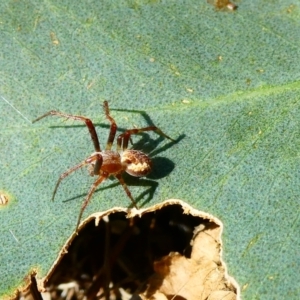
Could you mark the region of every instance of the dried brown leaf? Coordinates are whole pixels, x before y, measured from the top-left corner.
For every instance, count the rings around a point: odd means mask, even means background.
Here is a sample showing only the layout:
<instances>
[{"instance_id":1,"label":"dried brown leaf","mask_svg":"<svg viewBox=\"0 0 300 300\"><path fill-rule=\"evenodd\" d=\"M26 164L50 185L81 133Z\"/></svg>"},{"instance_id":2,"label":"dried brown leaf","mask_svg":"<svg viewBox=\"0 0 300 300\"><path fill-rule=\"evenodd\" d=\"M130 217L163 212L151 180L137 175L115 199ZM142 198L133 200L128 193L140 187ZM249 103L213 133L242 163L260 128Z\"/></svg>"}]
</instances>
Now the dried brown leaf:
<instances>
[{"instance_id":1,"label":"dried brown leaf","mask_svg":"<svg viewBox=\"0 0 300 300\"><path fill-rule=\"evenodd\" d=\"M230 300L237 299L236 290L228 278L225 267L221 259L221 246L220 242L221 228L215 225L205 227L195 228L192 246L191 258L188 258L178 253L170 253L154 263L154 267L155 273L150 280L148 288L141 298L146 299L174 299L181 300L185 299L192 300L211 299L209 300L222 299Z\"/></svg>"}]
</instances>

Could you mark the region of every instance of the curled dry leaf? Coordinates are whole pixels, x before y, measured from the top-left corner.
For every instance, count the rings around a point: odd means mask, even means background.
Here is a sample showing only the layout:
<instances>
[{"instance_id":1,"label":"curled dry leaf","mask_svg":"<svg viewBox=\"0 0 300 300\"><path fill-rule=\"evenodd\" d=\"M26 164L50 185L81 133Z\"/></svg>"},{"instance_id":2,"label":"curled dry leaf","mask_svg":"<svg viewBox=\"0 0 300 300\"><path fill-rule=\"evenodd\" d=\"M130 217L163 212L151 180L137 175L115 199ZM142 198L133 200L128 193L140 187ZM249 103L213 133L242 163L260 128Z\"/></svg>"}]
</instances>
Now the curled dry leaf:
<instances>
[{"instance_id":1,"label":"curled dry leaf","mask_svg":"<svg viewBox=\"0 0 300 300\"><path fill-rule=\"evenodd\" d=\"M220 233L220 227L216 226L211 226L199 231L199 228L194 230L194 237L192 243L192 248L191 257L188 258L178 253L170 253L154 263L154 267L155 273L150 280L148 288L142 296L143 299L175 299L202 300L200 299L218 300L222 299L231 300L237 299L236 289L228 279L228 276L221 260L221 246L218 240Z\"/></svg>"},{"instance_id":2,"label":"curled dry leaf","mask_svg":"<svg viewBox=\"0 0 300 300\"><path fill-rule=\"evenodd\" d=\"M145 209L139 209L113 208L108 211L98 212L90 216L80 224L79 235L73 234L62 248L60 253L46 277L39 279L37 273L37 282L39 291L45 290L58 299L62 295L61 283L76 282L77 292L71 288L68 292L77 294L77 299L134 299L169 300L193 300L198 299L214 300L219 299L228 300L239 299L239 286L227 273L226 265L222 259L222 222L210 214L193 208L183 201L176 199L171 199Z\"/></svg>"}]
</instances>

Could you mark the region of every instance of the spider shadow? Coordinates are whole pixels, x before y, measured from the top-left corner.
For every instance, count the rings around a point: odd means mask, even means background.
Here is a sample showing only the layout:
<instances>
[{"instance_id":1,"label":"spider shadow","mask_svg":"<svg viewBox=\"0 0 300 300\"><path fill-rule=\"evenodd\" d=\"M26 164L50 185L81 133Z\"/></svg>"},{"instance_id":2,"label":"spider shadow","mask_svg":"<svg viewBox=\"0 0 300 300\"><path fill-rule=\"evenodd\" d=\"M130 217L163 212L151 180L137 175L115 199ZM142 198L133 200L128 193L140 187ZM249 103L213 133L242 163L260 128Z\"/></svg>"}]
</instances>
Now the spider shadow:
<instances>
[{"instance_id":1,"label":"spider shadow","mask_svg":"<svg viewBox=\"0 0 300 300\"><path fill-rule=\"evenodd\" d=\"M170 141L165 145L159 149L155 150L162 141L167 139L161 135L156 138L151 138L149 132L142 132L131 136L136 137L141 137L136 143L131 138L130 141L132 149L139 150L145 153L151 157L151 158L164 151L165 151L181 141L187 135L182 134L174 140ZM94 123L95 128L99 127L103 128L110 129L110 125L101 123ZM86 127L86 125L69 125L68 128L81 128ZM118 134L116 134L116 137L120 134L128 129L118 127L117 132L122 131ZM66 126L60 125L56 125L48 127L52 128L66 128ZM102 150L105 149L99 140ZM152 126L152 121L149 126Z\"/></svg>"},{"instance_id":2,"label":"spider shadow","mask_svg":"<svg viewBox=\"0 0 300 300\"><path fill-rule=\"evenodd\" d=\"M135 186L149 187L141 193L136 197L134 196L135 201L138 203L143 202L138 206L142 207L153 199L155 192L159 185L159 184L156 180L160 179L165 177L172 172L176 165L170 160L164 157L151 157L153 170L149 175L144 178L133 177L125 172L122 175L124 180L126 184L129 188ZM119 186L119 188L123 189L117 179L112 176L107 179L114 182L104 187L100 187L93 193L96 194L102 191L114 188ZM67 202L75 200L80 198L84 198L86 196L86 192L73 197L63 201L63 202ZM131 203L128 207L134 207ZM125 191L124 194L126 196Z\"/></svg>"},{"instance_id":3,"label":"spider shadow","mask_svg":"<svg viewBox=\"0 0 300 300\"><path fill-rule=\"evenodd\" d=\"M177 139L171 141L162 147L156 150L155 150L160 143L164 140L166 140L166 138L160 135L159 136L159 137L155 139L151 138L148 132L142 132L137 135L143 137L137 142L132 144L134 149L143 151L144 153L148 154L151 158L164 151L170 148L174 145L180 142L185 136L185 134L181 134ZM116 109L112 108L109 110L113 111L128 112L140 114L145 119L147 126L156 126L149 115L143 110L121 109Z\"/></svg>"},{"instance_id":4,"label":"spider shadow","mask_svg":"<svg viewBox=\"0 0 300 300\"><path fill-rule=\"evenodd\" d=\"M145 204L149 202L153 199L155 192L159 185L157 181L146 179L148 178L139 178L133 177L125 173L124 172L123 177L125 182L129 189L134 186L139 187L147 187L147 189L146 189L137 196L133 196L135 200L138 205L142 200L142 203L138 206L141 207L145 205ZM97 189L96 193L109 189L114 188L119 186L119 188L123 189L119 182L115 182L113 183L108 185L108 186ZM130 202L130 204L128 207L132 208L133 204ZM111 178L111 180L116 181L115 178ZM126 197L125 191L124 193L125 197Z\"/></svg>"},{"instance_id":5,"label":"spider shadow","mask_svg":"<svg viewBox=\"0 0 300 300\"><path fill-rule=\"evenodd\" d=\"M164 151L176 144L180 142L185 136L185 134L180 135L177 139L171 141L163 147L155 151L154 150L162 141L166 139L166 138L160 135L157 139L150 138L149 132L142 132L135 135L132 135L132 137L139 136L143 137L137 142L133 144L132 139L130 141L134 149L142 151L152 157L159 153ZM148 114L144 110L140 110L118 109L110 108L110 111L116 111L136 113L142 115L146 122L147 126L156 126ZM110 123L105 124L101 123L93 123L96 129L98 127L110 129ZM81 128L87 126L84 124L80 124L76 125L68 125L68 128ZM128 128L124 128L117 126L117 132L123 132L129 129ZM66 126L62 125L53 125L49 128L66 128ZM99 142L102 146L102 149L104 149L103 145L100 140L98 135ZM115 135L118 136L120 133Z\"/></svg>"},{"instance_id":6,"label":"spider shadow","mask_svg":"<svg viewBox=\"0 0 300 300\"><path fill-rule=\"evenodd\" d=\"M155 181L142 178L136 178L124 173L123 176L125 182L128 187L135 186L140 186L147 187L149 188L142 192L139 196L135 197L134 198L137 203L144 199L142 205L140 206L142 206L151 201L158 186L158 183ZM119 185L119 188L123 189L119 182L118 183L114 177L108 179L116 182L110 184L107 186L98 188L93 194L97 194L103 191L118 187ZM83 198L86 196L86 192L81 194L73 197L66 200L61 201L63 202L67 202ZM127 207L133 207L132 203ZM126 196L125 191L124 194Z\"/></svg>"}]
</instances>

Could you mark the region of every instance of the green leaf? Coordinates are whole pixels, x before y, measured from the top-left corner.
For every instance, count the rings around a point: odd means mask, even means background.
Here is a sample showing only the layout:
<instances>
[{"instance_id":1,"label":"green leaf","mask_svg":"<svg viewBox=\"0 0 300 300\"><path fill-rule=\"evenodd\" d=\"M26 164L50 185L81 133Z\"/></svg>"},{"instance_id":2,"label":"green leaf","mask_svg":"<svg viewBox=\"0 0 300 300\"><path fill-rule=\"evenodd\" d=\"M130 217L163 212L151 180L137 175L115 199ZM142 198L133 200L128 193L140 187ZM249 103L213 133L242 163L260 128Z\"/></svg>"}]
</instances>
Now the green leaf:
<instances>
[{"instance_id":1,"label":"green leaf","mask_svg":"<svg viewBox=\"0 0 300 300\"><path fill-rule=\"evenodd\" d=\"M164 173L158 164L155 172L158 184L150 201L145 193L149 189L137 181L130 189L140 206L146 207L170 198L178 198L201 210L217 216L224 223L223 254L229 273L241 286L243 299L298 299L300 295L299 254L300 240L299 199L300 195L299 168L300 133L299 128L300 107L299 102L299 52L300 28L299 3L291 5L289 1L242 1L237 11L231 12L217 10L205 1L110 1L15 1L3 0L0 5L1 51L0 69L1 173L0 190L9 200L9 204L0 210L0 266L0 295L11 293L31 270L38 270L39 278L45 276L65 242L74 230L82 202L93 180L84 168L65 179L59 189L54 202L50 201L56 181L61 173L88 157L94 150L86 127L79 122L50 117L32 125L31 120L53 109L67 113L87 116L95 122L102 147L107 143L108 123L102 111L102 101L107 99L120 129L148 126L150 120L178 142L174 144L160 138L155 150L157 161L174 164L174 169ZM117 206L129 207L130 202L121 187L108 180L96 191L83 216ZM156 140L154 132L150 137Z\"/></svg>"}]
</instances>

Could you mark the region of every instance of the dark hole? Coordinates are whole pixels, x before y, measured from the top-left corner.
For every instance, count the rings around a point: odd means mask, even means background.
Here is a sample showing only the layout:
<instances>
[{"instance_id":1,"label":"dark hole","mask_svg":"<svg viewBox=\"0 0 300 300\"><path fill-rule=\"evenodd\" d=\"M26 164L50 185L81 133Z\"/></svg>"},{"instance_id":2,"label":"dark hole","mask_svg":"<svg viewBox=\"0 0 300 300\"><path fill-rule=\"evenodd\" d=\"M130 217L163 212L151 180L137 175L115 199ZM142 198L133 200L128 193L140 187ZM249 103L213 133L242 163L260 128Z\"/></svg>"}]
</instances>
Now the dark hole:
<instances>
[{"instance_id":1,"label":"dark hole","mask_svg":"<svg viewBox=\"0 0 300 300\"><path fill-rule=\"evenodd\" d=\"M193 236L193 231L196 226L209 222L199 217L184 214L181 205L169 205L159 210L145 214L141 218L137 217L130 219L126 218L124 213L117 212L109 215L107 223L102 219L96 228L93 221L87 224L73 241L68 250L68 254L64 256L51 276L47 285L52 294L56 294L57 299L66 299L61 297L62 291L57 288L60 283L76 282L82 292L82 296L75 295L70 299L83 299L84 294L87 299L123 299L119 289L124 290L131 295L135 295L133 299L140 299L137 295L145 290L148 278L153 274L153 262L172 252L177 252L189 258L191 249L190 242Z\"/></svg>"}]
</instances>

